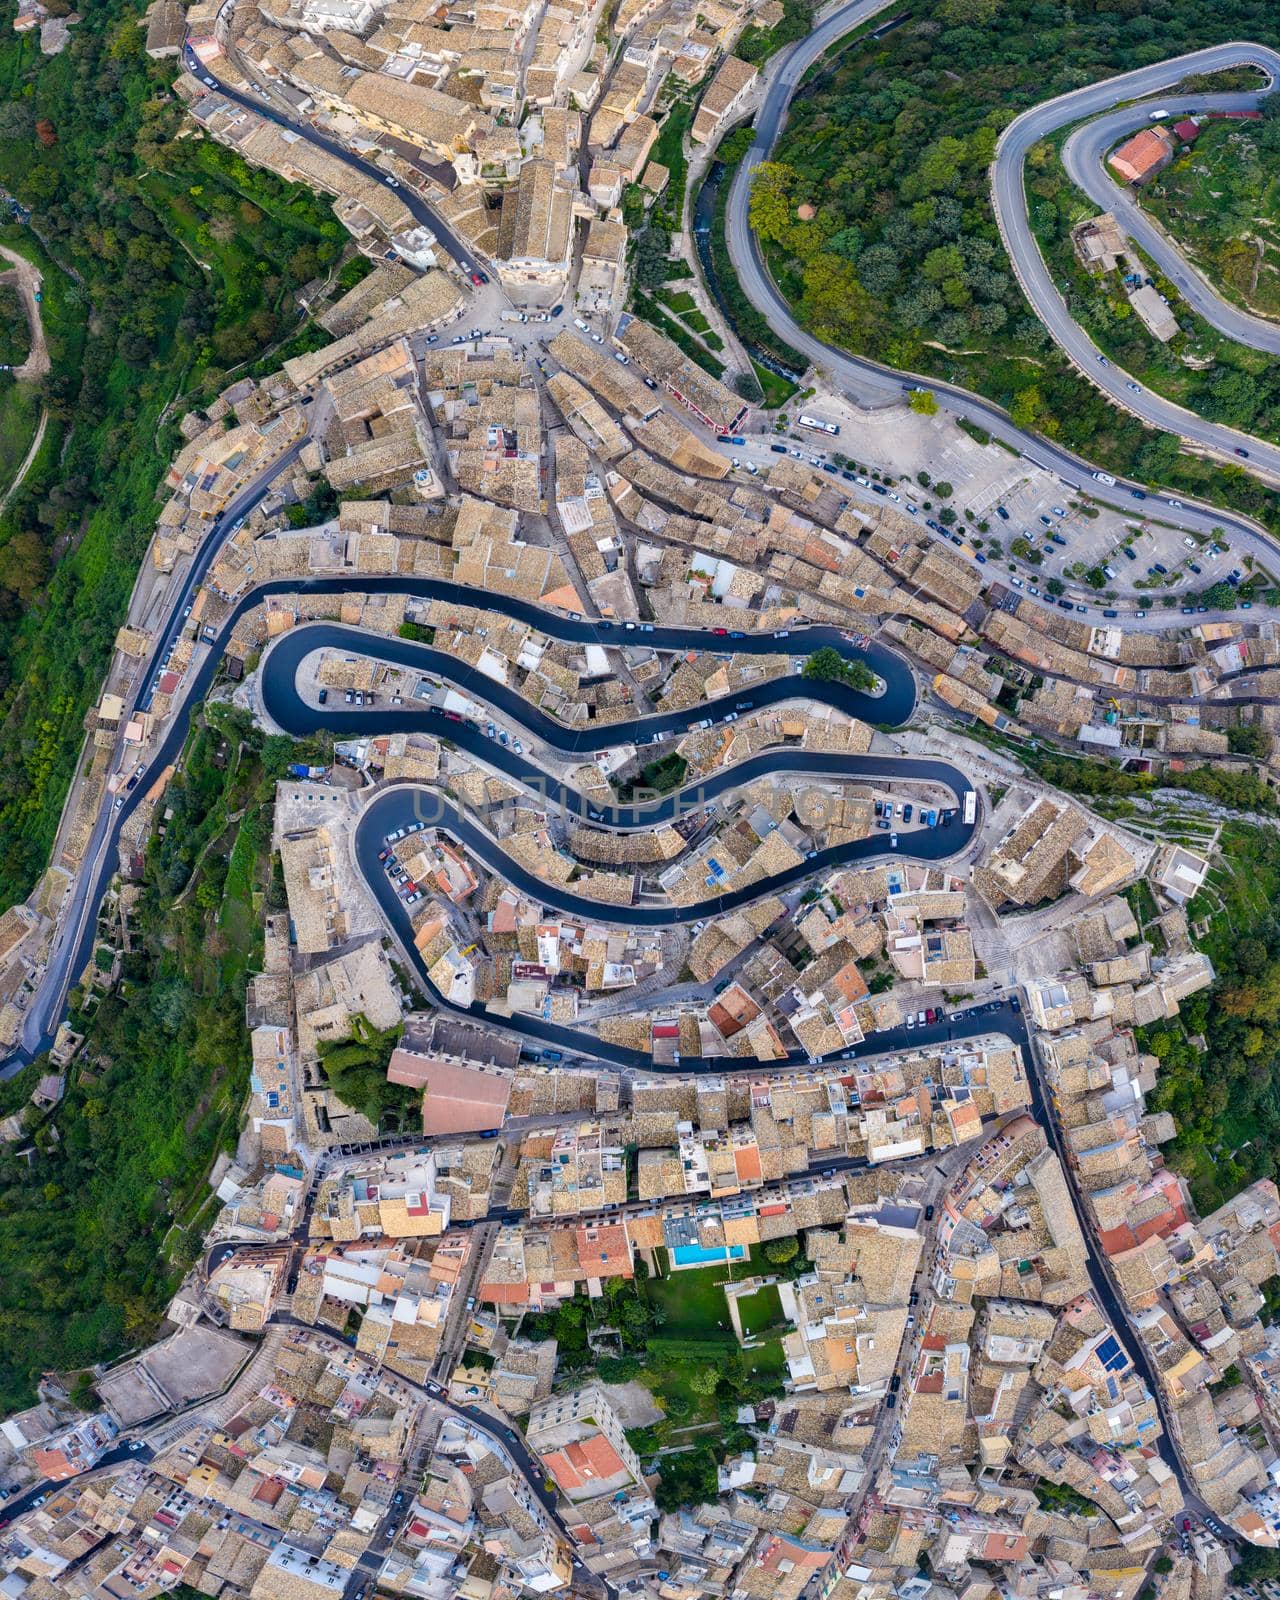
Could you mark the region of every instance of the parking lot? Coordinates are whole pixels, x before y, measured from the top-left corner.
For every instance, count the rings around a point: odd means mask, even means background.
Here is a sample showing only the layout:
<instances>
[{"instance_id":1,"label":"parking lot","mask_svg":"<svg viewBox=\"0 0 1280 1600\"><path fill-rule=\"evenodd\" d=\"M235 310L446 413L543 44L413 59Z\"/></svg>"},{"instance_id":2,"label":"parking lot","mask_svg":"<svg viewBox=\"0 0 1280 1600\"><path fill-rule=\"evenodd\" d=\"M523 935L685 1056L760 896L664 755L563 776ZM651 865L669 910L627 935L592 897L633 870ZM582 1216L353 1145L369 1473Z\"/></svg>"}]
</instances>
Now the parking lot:
<instances>
[{"instance_id":1,"label":"parking lot","mask_svg":"<svg viewBox=\"0 0 1280 1600\"><path fill-rule=\"evenodd\" d=\"M1034 597L1060 598L1092 615L1111 608L1129 614L1168 609L1168 596L1195 607L1198 594L1217 582L1248 576L1249 567L1226 539L1191 533L1176 523L1177 507L1166 500L1134 491L1132 514L1092 502L1088 483L1075 486L996 445L983 445L940 417L922 417L905 406L868 414L826 397L788 408L790 426L780 433L767 428L716 445L744 474L763 473L776 458L775 445L829 470L850 459L859 471L833 471L843 495L869 506L888 498L934 532L957 542L995 576ZM835 437L798 425L801 410L840 427ZM902 481L912 459L930 461L929 485L919 485L917 473ZM935 524L943 504L955 511L957 520L946 530ZM948 483L952 492L940 499L932 485ZM885 486L868 481L868 472L886 478Z\"/></svg>"}]
</instances>

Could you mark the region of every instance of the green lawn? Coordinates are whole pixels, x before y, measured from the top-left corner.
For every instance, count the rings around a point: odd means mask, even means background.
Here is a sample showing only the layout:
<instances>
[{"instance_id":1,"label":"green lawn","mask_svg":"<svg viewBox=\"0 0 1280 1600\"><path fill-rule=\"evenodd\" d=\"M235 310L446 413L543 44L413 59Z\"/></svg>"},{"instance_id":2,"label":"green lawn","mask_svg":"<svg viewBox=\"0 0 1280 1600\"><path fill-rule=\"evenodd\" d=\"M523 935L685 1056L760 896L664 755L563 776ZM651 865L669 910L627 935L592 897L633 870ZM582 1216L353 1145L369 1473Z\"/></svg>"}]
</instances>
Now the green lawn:
<instances>
[{"instance_id":1,"label":"green lawn","mask_svg":"<svg viewBox=\"0 0 1280 1600\"><path fill-rule=\"evenodd\" d=\"M739 1299L737 1303L738 1315L745 1336L757 1336L786 1328L789 1324L783 1312L778 1287L768 1284L751 1296Z\"/></svg>"},{"instance_id":2,"label":"green lawn","mask_svg":"<svg viewBox=\"0 0 1280 1600\"><path fill-rule=\"evenodd\" d=\"M639 1283L638 1287L646 1298L666 1314L661 1334L668 1340L694 1341L704 1337L722 1336L731 1329L723 1285L735 1277L744 1278L754 1271L749 1262L678 1271L661 1278L651 1277Z\"/></svg>"},{"instance_id":3,"label":"green lawn","mask_svg":"<svg viewBox=\"0 0 1280 1600\"><path fill-rule=\"evenodd\" d=\"M783 378L753 359L752 367L760 384L763 395L763 404L766 409L778 409L786 404L798 391L798 386L788 380Z\"/></svg>"}]
</instances>

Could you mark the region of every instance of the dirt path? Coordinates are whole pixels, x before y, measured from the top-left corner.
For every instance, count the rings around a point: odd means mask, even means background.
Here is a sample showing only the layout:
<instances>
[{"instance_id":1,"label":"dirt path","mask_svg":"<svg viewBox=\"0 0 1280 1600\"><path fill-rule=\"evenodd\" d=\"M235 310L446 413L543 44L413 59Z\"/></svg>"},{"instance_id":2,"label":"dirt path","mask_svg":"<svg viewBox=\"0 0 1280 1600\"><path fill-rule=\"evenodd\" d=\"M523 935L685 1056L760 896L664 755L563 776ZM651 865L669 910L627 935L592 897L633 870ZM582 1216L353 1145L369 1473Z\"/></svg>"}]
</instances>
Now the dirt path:
<instances>
[{"instance_id":1,"label":"dirt path","mask_svg":"<svg viewBox=\"0 0 1280 1600\"><path fill-rule=\"evenodd\" d=\"M27 360L13 370L17 379L37 379L49 372L50 364L39 303L35 298L42 285L42 278L38 269L22 255L0 244L0 254L12 264L13 272L4 274L5 279L12 278L17 284L25 302L31 339L31 348Z\"/></svg>"},{"instance_id":2,"label":"dirt path","mask_svg":"<svg viewBox=\"0 0 1280 1600\"><path fill-rule=\"evenodd\" d=\"M42 442L46 428L49 414L47 408L42 408L38 425L32 442L13 480L0 498L0 513L4 510L12 496L21 485L34 460Z\"/></svg>"}]
</instances>

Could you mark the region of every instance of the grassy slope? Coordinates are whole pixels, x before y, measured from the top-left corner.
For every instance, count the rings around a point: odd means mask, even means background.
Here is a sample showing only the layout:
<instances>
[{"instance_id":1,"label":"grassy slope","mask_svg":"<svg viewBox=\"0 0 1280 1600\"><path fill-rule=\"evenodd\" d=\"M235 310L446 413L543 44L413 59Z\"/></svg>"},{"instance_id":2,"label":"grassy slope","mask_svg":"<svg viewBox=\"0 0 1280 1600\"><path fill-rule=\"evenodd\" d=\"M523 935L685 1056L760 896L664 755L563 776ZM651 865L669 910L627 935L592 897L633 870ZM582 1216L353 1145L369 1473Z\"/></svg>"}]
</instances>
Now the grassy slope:
<instances>
[{"instance_id":1,"label":"grassy slope","mask_svg":"<svg viewBox=\"0 0 1280 1600\"><path fill-rule=\"evenodd\" d=\"M1244 123L1209 122L1187 156L1178 158L1143 195L1143 202L1222 291L1259 315L1280 316L1280 155L1269 127L1260 141L1258 128Z\"/></svg>"},{"instance_id":2,"label":"grassy slope","mask_svg":"<svg viewBox=\"0 0 1280 1600\"><path fill-rule=\"evenodd\" d=\"M188 743L183 770L166 795L174 817L147 850L145 881L119 991L99 999L77 993L77 1025L87 1032L87 1045L70 1072L66 1099L34 1133L39 1154L31 1167L6 1146L0 1161L0 1411L30 1399L32 1381L47 1367L67 1368L102 1360L149 1336L201 1236L193 1225L210 1198L204 1180L214 1155L235 1141L249 1065L243 1013L246 978L260 963L262 900L267 880L273 774L282 769L287 741L267 741L224 712L214 726L201 722Z\"/></svg>"}]
</instances>

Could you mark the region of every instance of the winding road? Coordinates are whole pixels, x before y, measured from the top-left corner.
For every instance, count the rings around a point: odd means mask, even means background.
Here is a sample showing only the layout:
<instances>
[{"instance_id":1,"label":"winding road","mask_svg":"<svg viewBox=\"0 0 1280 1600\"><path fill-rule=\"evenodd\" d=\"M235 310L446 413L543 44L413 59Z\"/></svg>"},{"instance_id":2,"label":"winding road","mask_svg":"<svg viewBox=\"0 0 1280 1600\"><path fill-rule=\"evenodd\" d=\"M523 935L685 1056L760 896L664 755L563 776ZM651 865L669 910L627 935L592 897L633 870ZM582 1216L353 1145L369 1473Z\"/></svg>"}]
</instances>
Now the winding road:
<instances>
[{"instance_id":1,"label":"winding road","mask_svg":"<svg viewBox=\"0 0 1280 1600\"><path fill-rule=\"evenodd\" d=\"M1141 128L1153 126L1149 103L1139 106L1127 105L1087 122L1069 134L1062 147L1062 163L1068 178L1102 210L1114 213L1122 230L1153 260L1193 310L1221 333L1240 344L1280 355L1280 323L1247 312L1224 300L1149 212L1142 208L1133 189L1114 182L1105 165L1105 155L1114 145ZM1194 112L1254 110L1262 96L1255 93L1174 96L1162 100L1160 108L1168 111L1170 121Z\"/></svg>"},{"instance_id":2,"label":"winding road","mask_svg":"<svg viewBox=\"0 0 1280 1600\"><path fill-rule=\"evenodd\" d=\"M899 372L832 346L798 325L765 265L748 216L752 172L770 156L784 127L791 99L808 69L841 38L888 8L889 0L853 0L828 14L811 34L775 58L768 69L764 97L754 122L754 142L735 173L725 211L726 240L742 289L782 339L819 364L858 405L870 408L902 403L904 392L922 383L950 416L979 425L1035 465L1057 473L1067 487L1079 490L1087 485L1091 497L1131 515L1137 481L1089 482L1095 467L1067 449L1014 427L1005 410L964 389L927 376ZM1038 315L1088 378L1119 404L1152 425L1234 460L1237 447L1250 450L1250 466L1280 480L1280 449L1207 421L1145 390L1129 390L1125 374L1098 359L1100 354L1072 318L1053 284L1027 220L1023 173L1026 151L1053 130L1140 94L1153 94L1193 73L1249 63L1280 68L1277 53L1246 43L1232 43L1197 52L1092 85L1027 111L1004 130L992 170L993 205L1019 280ZM1146 512L1208 534L1215 528L1258 534L1257 525L1216 508L1164 495L1147 500Z\"/></svg>"},{"instance_id":3,"label":"winding road","mask_svg":"<svg viewBox=\"0 0 1280 1600\"><path fill-rule=\"evenodd\" d=\"M1035 106L1014 119L1000 136L992 169L992 202L1007 250L1025 294L1054 340L1083 373L1114 400L1152 426L1174 433L1225 458L1247 448L1252 468L1280 479L1280 447L1206 420L1144 388L1130 388L1132 381L1121 369L1103 363L1101 352L1075 321L1054 282L1030 227L1024 183L1025 160L1032 146L1070 124L1111 110L1123 102L1159 93L1191 75L1256 64L1270 79L1280 75L1280 54L1249 42L1235 42L1193 52L1094 84ZM1272 342L1259 345L1264 349L1280 349L1280 331L1232 310L1205 286L1195 307L1245 343L1256 343L1249 331L1264 328ZM1231 109L1253 108L1258 95L1162 97L1158 108L1175 114L1218 102ZM1161 251L1162 266L1184 294L1194 279L1179 252L1166 242ZM1149 124L1151 105L1126 110L1120 128ZM1100 205L1114 206L1117 189L1104 177ZM1089 136L1076 151L1091 150L1104 133ZM1156 231L1145 218L1146 227L1139 241L1145 247ZM1126 227L1137 208L1131 203L1120 214Z\"/></svg>"},{"instance_id":4,"label":"winding road","mask_svg":"<svg viewBox=\"0 0 1280 1600\"><path fill-rule=\"evenodd\" d=\"M428 228L435 236L437 243L460 269L471 264L476 258L475 248L464 244L430 204L413 188L374 163L359 156L339 141L320 132L304 119L287 117L259 97L247 95L221 79L199 57L189 42L183 43L182 64L206 89L221 94L231 102L258 115L333 156L363 176L393 190L417 222Z\"/></svg>"},{"instance_id":5,"label":"winding road","mask_svg":"<svg viewBox=\"0 0 1280 1600\"><path fill-rule=\"evenodd\" d=\"M833 43L886 8L888 0L853 0L831 12L809 36L773 60L751 150L741 165L730 194L727 215L729 243L747 293L787 339L824 366L862 404L877 406L900 403L908 377L837 350L799 329L764 269L746 219L750 174L776 143L791 97L807 69ZM146 777L117 812L104 800L42 982L24 1021L21 1050L8 1059L0 1074L8 1076L50 1044L63 1011L71 974L83 969L91 943L96 912L112 876L120 828L153 779L182 748L190 711L183 709L149 764ZM929 384L953 415L980 424L1034 464L1059 473L1066 488L1079 490L1093 469L1059 447L1019 432L999 408L956 387ZM182 627L182 613L229 531L265 493L270 481L294 459L295 449L243 491L212 526L135 695L135 704L148 705L166 648ZM1188 71L1258 59L1255 47L1239 44L1218 47L1116 79L1066 98L1083 114L1082 95L1104 109L1118 94L1152 90ZM219 81L187 44L182 61L199 81L295 132L374 180L388 182L389 175L303 122L294 121ZM1166 499L1148 502L1147 512L1207 533L1215 529L1256 536L1254 524L1210 508ZM442 226L433 210L411 190L395 185L412 213L435 231L443 247L458 259L464 247ZM199 699L208 688L234 617L187 687L187 707ZM1089 486L1093 497L1131 511L1126 494L1137 486ZM1058 119L1063 100L1018 119L1040 136L1039 112ZM361 579L361 587L372 592L388 588L414 592L412 583ZM310 584L313 593L350 588L349 579ZM273 590L268 586L245 598L237 614ZM875 720L884 722L890 706L882 701ZM334 711L332 727L339 729L343 713ZM520 615L511 602L504 602L510 615Z\"/></svg>"}]
</instances>

